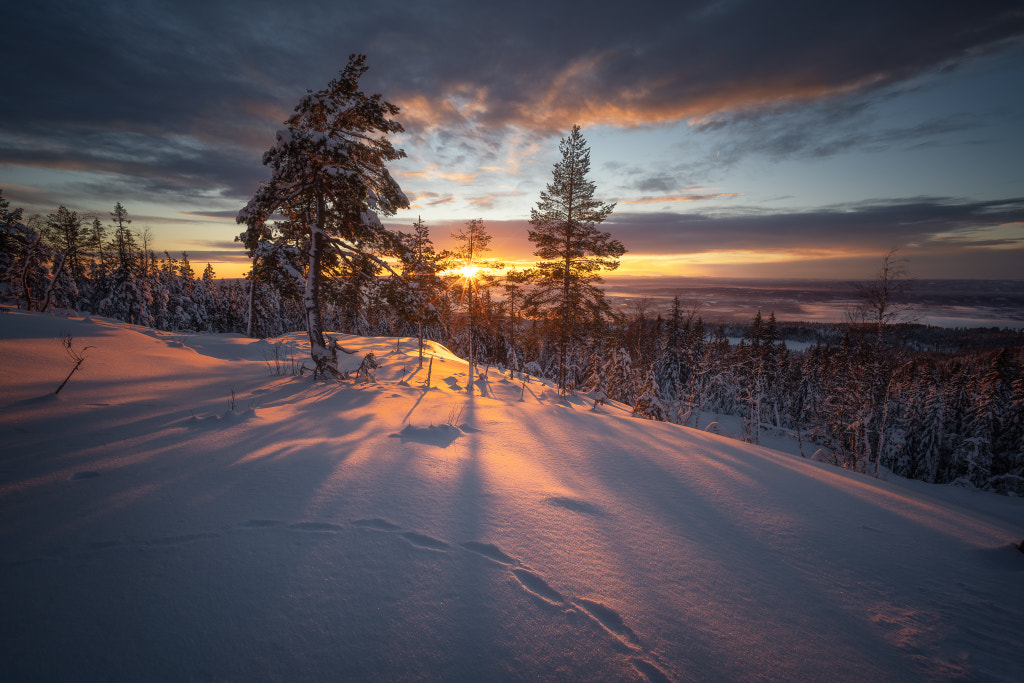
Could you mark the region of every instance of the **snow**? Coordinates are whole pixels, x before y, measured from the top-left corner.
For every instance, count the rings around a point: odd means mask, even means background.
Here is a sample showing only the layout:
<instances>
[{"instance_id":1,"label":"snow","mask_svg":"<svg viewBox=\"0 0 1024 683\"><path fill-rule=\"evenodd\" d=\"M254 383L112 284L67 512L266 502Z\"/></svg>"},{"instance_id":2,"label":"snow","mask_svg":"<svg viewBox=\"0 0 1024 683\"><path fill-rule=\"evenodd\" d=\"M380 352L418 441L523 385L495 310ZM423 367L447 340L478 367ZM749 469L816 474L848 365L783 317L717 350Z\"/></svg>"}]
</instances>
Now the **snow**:
<instances>
[{"instance_id":1,"label":"snow","mask_svg":"<svg viewBox=\"0 0 1024 683\"><path fill-rule=\"evenodd\" d=\"M0 315L0 655L5 680L833 680L1020 680L1019 649L1024 633L1024 555L1013 546L1024 537L1024 500L897 480L877 480L703 431L631 417L627 407L611 402L594 411L585 397L560 398L548 384L488 372L469 396L466 363L433 343L430 389L423 386L429 366L418 367L416 341L333 336L356 354L340 356L351 371L370 350L381 364L372 383L322 382L281 372L272 349L309 349L302 333L262 342L234 335L168 334L99 318L63 317L8 310ZM52 393L71 368L59 342L63 330L87 359L57 397Z\"/></svg>"}]
</instances>

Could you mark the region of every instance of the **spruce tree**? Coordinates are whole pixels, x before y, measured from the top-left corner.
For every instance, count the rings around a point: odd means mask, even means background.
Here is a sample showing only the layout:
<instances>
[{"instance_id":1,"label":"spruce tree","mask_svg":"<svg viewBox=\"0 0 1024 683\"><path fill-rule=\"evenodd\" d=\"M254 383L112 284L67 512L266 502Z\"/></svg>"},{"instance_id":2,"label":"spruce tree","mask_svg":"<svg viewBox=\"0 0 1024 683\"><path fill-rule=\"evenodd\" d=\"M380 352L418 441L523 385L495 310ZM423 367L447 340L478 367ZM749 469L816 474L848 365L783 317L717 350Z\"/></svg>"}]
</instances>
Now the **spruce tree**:
<instances>
[{"instance_id":1,"label":"spruce tree","mask_svg":"<svg viewBox=\"0 0 1024 683\"><path fill-rule=\"evenodd\" d=\"M458 246L455 252L455 257L460 265L459 271L464 299L468 314L469 344L469 379L467 391L473 393L475 354L475 345L478 329L480 301L477 295L480 289L489 286L489 279L482 271L489 268L499 268L503 265L486 261L482 258L483 254L490 250L489 244L492 238L487 232L482 219L471 219L458 231L453 232L451 236L457 242Z\"/></svg>"},{"instance_id":2,"label":"spruce tree","mask_svg":"<svg viewBox=\"0 0 1024 683\"><path fill-rule=\"evenodd\" d=\"M568 387L567 360L573 346L582 339L592 320L611 314L602 290L595 285L602 282L599 271L616 269L625 250L621 243L597 228L612 212L615 205L594 200L596 185L586 177L590 169L590 151L578 125L560 142L561 160L554 165L552 180L541 193L540 200L531 211L529 238L536 246L535 255L541 259L533 271L536 285L527 302L527 313L545 317L557 327L558 387L564 393Z\"/></svg>"},{"instance_id":3,"label":"spruce tree","mask_svg":"<svg viewBox=\"0 0 1024 683\"><path fill-rule=\"evenodd\" d=\"M398 107L381 99L380 94L366 95L359 88L359 81L366 70L364 55L351 55L347 65L325 90L306 93L286 123L287 128L277 133L277 144L265 153L263 162L273 170L271 181L262 185L236 219L249 227L240 237L253 257L267 240L300 243L305 257L304 270L290 273L303 281L303 307L315 375L339 374L324 334L322 300L329 276L351 269L354 277L365 271L364 264L367 258L382 268L389 268L381 257L401 251L399 236L382 226L377 214L392 215L409 202L386 168L386 163L406 156L403 151L394 147L387 136L404 131L401 125L392 119L399 111ZM277 225L277 230L268 236L266 222L273 214L285 215L288 220Z\"/></svg>"},{"instance_id":4,"label":"spruce tree","mask_svg":"<svg viewBox=\"0 0 1024 683\"><path fill-rule=\"evenodd\" d=\"M441 293L443 286L438 274L441 269L442 258L435 250L429 235L429 228L419 216L413 226L413 234L401 234L404 248L399 257L401 268L401 279L394 282L401 285L390 287L387 294L390 305L402 318L415 325L419 349L419 361L422 366L424 345L424 327L436 323L438 319L438 311L435 303Z\"/></svg>"}]
</instances>

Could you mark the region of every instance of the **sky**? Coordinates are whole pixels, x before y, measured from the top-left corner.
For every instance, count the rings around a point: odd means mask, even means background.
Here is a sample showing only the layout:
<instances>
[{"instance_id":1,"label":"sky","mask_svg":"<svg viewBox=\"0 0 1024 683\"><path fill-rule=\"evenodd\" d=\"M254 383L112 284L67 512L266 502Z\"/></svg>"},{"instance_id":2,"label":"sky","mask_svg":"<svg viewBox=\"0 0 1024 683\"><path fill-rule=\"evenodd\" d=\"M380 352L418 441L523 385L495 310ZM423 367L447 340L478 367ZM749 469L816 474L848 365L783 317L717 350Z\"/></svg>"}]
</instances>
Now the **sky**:
<instances>
[{"instance_id":1,"label":"sky","mask_svg":"<svg viewBox=\"0 0 1024 683\"><path fill-rule=\"evenodd\" d=\"M13 206L46 216L60 205L106 220L116 201L128 208L134 230L150 229L153 249L189 252L193 263L211 262L220 276L239 276L249 264L234 238L241 230L233 219L269 173L260 159L304 92L324 88L355 52L368 55L363 87L398 105L405 132L394 140L409 155L390 167L413 205L385 222L407 231L422 216L439 248L467 219L482 218L493 236L492 255L514 265L533 261L527 221L559 158L558 141L579 123L589 144L597 199L617 204L603 227L628 249L617 276L871 278L885 254L896 248L915 278L1023 278L1024 267L1024 10L1017 1L933 2L567 2L262 2L39 1L6 7L0 52L5 68L0 99L0 189Z\"/></svg>"}]
</instances>

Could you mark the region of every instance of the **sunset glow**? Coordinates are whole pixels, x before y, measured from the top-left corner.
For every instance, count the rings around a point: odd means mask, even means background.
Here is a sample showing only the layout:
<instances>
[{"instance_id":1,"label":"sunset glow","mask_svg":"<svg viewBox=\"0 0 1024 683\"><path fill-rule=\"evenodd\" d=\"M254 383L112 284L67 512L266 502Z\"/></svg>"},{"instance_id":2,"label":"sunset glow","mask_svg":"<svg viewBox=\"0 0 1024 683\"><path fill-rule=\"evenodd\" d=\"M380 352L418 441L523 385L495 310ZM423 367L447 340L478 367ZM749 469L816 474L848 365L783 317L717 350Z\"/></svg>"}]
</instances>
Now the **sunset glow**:
<instances>
[{"instance_id":1,"label":"sunset glow","mask_svg":"<svg viewBox=\"0 0 1024 683\"><path fill-rule=\"evenodd\" d=\"M198 271L209 261L219 277L239 277L250 268L234 218L266 177L261 157L302 93L327 81L354 51L368 54L367 88L402 108L394 117L406 129L394 141L408 155L388 168L410 201L410 210L381 218L400 231L422 217L435 244L445 249L451 228L481 217L495 237L491 255L507 263L531 261L527 222L558 156L557 141L579 123L590 146L595 198L617 206L603 226L628 249L619 272L684 276L709 269L729 278L764 275L835 278L869 277L880 255L898 247L917 277L1019 278L1024 252L1024 156L1024 127L1015 113L1024 110L1024 30L1018 17L998 4L931 8L903 2L880 17L872 7L851 3L827 10L793 3L716 5L714 11L690 11L685 5L660 7L658 12L627 11L566 37L556 27L578 20L575 3L543 8L552 19L537 26L529 7L471 7L460 0L443 14L415 4L403 8L400 22L380 7L319 6L316 30L285 16L223 12L184 17L158 4L121 16L100 3L72 15L48 12L45 3L16 5L5 17L14 40L1 47L24 65L0 104L0 188L12 207L44 218L60 205L106 222L114 204L121 201L157 256L187 252ZM93 53L74 48L88 22L139 40L135 49ZM284 62L248 49L268 35L300 47ZM849 25L872 27L872 41L850 40ZM110 108L124 97L122 84L132 84L132 107ZM62 58L79 69L56 70L45 67Z\"/></svg>"},{"instance_id":2,"label":"sunset glow","mask_svg":"<svg viewBox=\"0 0 1024 683\"><path fill-rule=\"evenodd\" d=\"M483 269L477 266L473 265L468 265L461 267L458 271L460 276L466 279L472 279L476 277L481 273Z\"/></svg>"}]
</instances>

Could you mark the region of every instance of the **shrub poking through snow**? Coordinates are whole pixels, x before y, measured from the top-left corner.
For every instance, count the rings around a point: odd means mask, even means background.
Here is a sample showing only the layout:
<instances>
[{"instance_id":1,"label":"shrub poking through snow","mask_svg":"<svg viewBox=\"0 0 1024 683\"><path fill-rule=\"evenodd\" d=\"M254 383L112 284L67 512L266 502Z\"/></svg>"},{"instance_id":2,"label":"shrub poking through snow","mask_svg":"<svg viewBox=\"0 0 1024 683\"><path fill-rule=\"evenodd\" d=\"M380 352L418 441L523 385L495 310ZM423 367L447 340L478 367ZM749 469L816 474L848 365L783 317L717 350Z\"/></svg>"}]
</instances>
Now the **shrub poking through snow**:
<instances>
[{"instance_id":1,"label":"shrub poking through snow","mask_svg":"<svg viewBox=\"0 0 1024 683\"><path fill-rule=\"evenodd\" d=\"M85 352L94 346L84 346L80 351L76 351L73 347L73 338L68 332L61 332L61 343L68 357L75 365L64 380L57 388L53 394L57 395L70 379L81 367L85 359Z\"/></svg>"}]
</instances>

